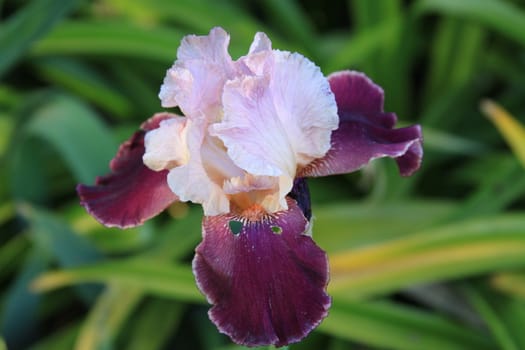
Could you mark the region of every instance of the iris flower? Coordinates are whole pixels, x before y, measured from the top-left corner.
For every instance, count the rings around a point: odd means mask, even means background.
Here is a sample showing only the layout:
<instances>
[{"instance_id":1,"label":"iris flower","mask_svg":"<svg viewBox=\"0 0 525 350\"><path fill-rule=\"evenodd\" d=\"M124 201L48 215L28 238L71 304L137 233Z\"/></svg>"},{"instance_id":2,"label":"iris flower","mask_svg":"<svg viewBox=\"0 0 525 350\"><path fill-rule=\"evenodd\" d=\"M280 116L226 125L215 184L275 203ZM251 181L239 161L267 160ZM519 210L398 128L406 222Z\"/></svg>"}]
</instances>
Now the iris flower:
<instances>
[{"instance_id":1,"label":"iris flower","mask_svg":"<svg viewBox=\"0 0 525 350\"><path fill-rule=\"evenodd\" d=\"M327 316L331 300L326 291L329 275L328 257L312 240L310 200L305 178L347 173L360 169L373 159L381 157L395 157L401 174L407 177L419 168L422 155L420 126L393 129L397 115L383 112L383 90L362 73L351 71L335 72L326 78L315 64L300 54L272 49L270 39L263 33L257 33L247 55L233 61L228 53L229 35L221 28L213 28L207 36L188 35L182 41L173 66L168 70L159 95L163 107L179 107L184 116L168 113L158 113L141 125L141 129L122 145L110 164L111 174L97 178L95 186L79 185L77 189L83 206L104 225L125 228L139 225L177 201L199 203L203 206L202 242L197 246L192 266L198 287L211 305L209 317L219 330L237 343L252 346L271 344L281 346L301 340Z\"/></svg>"}]
</instances>

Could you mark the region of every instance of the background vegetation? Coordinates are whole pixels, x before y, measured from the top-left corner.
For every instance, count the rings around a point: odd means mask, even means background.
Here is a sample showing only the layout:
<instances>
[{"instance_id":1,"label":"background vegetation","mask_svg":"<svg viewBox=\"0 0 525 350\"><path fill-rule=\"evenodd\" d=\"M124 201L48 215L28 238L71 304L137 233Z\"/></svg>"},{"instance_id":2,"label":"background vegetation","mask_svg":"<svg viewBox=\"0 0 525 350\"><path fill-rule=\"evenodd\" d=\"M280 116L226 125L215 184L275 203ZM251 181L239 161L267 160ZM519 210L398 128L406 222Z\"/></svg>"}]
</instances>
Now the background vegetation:
<instances>
[{"instance_id":1,"label":"background vegetation","mask_svg":"<svg viewBox=\"0 0 525 350\"><path fill-rule=\"evenodd\" d=\"M417 122L423 125L426 151L422 169L414 177L401 180L391 160L382 160L355 174L311 181L315 217L314 236L319 245L329 252L333 277L329 289L334 301L329 317L304 341L290 349L506 349L525 349L525 173L519 157L525 142L516 125L503 130L504 136L480 113L479 102L488 97L501 104L523 121L525 116L525 4L519 0L356 0L352 1L278 0L243 1L209 0L91 0L0 0L0 349L63 349L242 349L217 332L206 316L207 305L195 286L189 263L200 236L201 209L180 204L144 226L124 231L103 228L80 207L74 190L76 183L93 183L96 176L104 173L119 144L145 119L161 109L157 94L166 70L174 59L181 37L190 33L206 34L212 26L221 25L232 34L231 52L235 58L246 52L256 30L268 33L276 48L301 52L319 64L325 74L347 68L364 71L386 90L386 110L396 112L404 124ZM516 154L504 143L505 136L513 143Z\"/></svg>"}]
</instances>

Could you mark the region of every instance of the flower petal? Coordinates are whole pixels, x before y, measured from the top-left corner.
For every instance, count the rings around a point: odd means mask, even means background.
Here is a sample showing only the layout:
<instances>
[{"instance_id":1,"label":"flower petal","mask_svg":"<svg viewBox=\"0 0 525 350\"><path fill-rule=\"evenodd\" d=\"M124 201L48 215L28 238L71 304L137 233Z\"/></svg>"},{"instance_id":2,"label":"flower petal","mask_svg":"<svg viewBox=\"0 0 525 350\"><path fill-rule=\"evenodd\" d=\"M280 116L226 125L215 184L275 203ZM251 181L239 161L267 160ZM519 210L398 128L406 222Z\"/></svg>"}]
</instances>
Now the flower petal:
<instances>
[{"instance_id":1,"label":"flower petal","mask_svg":"<svg viewBox=\"0 0 525 350\"><path fill-rule=\"evenodd\" d=\"M210 133L220 138L228 150L228 154L235 164L250 174L266 176L279 176L281 184L279 194L283 203L280 208L286 210L284 196L291 190L297 167L308 164L314 159L323 156L330 147L330 136L333 130L337 128L338 120L335 100L327 81L323 76L318 67L301 55L273 50L256 52L257 59L252 61L248 56L245 60L252 71L265 73L261 76L246 76L227 82L223 94L224 116L222 121L211 126ZM255 46L259 46L256 37ZM257 39L264 42L264 37ZM264 67L253 67L258 64ZM262 54L266 59L260 59Z\"/></svg>"},{"instance_id":2,"label":"flower petal","mask_svg":"<svg viewBox=\"0 0 525 350\"><path fill-rule=\"evenodd\" d=\"M371 160L382 157L391 157L396 159L401 175L409 176L419 168L423 154L422 147L422 133L418 125L392 130L397 120L396 114L383 112L383 90L362 73L350 71L344 71L333 74L328 78L337 102L340 121L339 129L332 133L331 149L323 158L317 159L300 171L300 176L321 176L351 172L360 169Z\"/></svg>"},{"instance_id":3,"label":"flower petal","mask_svg":"<svg viewBox=\"0 0 525 350\"><path fill-rule=\"evenodd\" d=\"M189 201L202 204L205 215L216 215L229 212L229 201L222 188L223 172L232 174L237 177L242 172L229 159L225 159L226 152L222 158L220 150L217 150L213 141L206 133L207 122L204 120L188 120L187 130L188 130L186 137L190 161L186 164L171 169L168 175L168 184L172 191L178 196L181 201ZM207 159L211 159L209 163L203 161L203 156ZM205 169L208 164L209 168ZM215 178L215 173L218 178Z\"/></svg>"},{"instance_id":4,"label":"flower petal","mask_svg":"<svg viewBox=\"0 0 525 350\"><path fill-rule=\"evenodd\" d=\"M312 216L310 194L306 178L296 178L292 189L288 196L295 200L297 204L301 209L305 217L309 222Z\"/></svg>"},{"instance_id":5,"label":"flower petal","mask_svg":"<svg viewBox=\"0 0 525 350\"><path fill-rule=\"evenodd\" d=\"M230 336L236 343L252 346L273 344L279 346L299 341L318 325L325 316L330 305L330 297L325 293L328 280L328 264L326 255L305 232L309 224L294 200L289 199L289 210L268 214L256 211L243 215L229 214L205 218L203 224L203 241L196 249L193 268L199 288L213 305L209 312L210 319L214 322L220 331Z\"/></svg>"},{"instance_id":6,"label":"flower petal","mask_svg":"<svg viewBox=\"0 0 525 350\"><path fill-rule=\"evenodd\" d=\"M222 28L212 28L209 35L203 36L189 35L183 39L177 53L177 59L172 67L168 70L159 94L163 107L172 107L179 106L185 115L190 118L203 117L213 120L218 111L223 86L227 79L232 78L236 71L235 66L228 52L229 36Z\"/></svg>"},{"instance_id":7,"label":"flower petal","mask_svg":"<svg viewBox=\"0 0 525 350\"><path fill-rule=\"evenodd\" d=\"M144 138L145 132L158 127L161 121L177 117L167 113L158 113L142 125L142 130L138 131L127 141L121 145L115 157L110 163L111 174L97 178L95 186L89 186L81 184L76 187L82 204L91 215L104 225L125 228L140 225L146 220L158 214L173 202L178 199L169 188L166 181L167 171L156 172L151 170L144 165L142 159L144 152Z\"/></svg>"}]
</instances>

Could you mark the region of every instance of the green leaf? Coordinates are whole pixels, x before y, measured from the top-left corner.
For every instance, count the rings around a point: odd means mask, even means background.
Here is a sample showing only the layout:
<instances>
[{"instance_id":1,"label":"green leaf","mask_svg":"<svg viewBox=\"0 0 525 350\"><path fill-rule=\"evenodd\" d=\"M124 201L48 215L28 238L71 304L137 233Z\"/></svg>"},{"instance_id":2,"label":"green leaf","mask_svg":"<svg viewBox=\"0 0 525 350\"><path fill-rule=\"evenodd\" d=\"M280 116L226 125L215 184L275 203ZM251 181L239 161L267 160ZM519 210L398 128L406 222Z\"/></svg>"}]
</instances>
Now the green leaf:
<instances>
[{"instance_id":1,"label":"green leaf","mask_svg":"<svg viewBox=\"0 0 525 350\"><path fill-rule=\"evenodd\" d=\"M364 62L377 53L385 44L386 46L391 38L392 31L398 31L403 21L397 17L386 21L374 27L353 35L338 47L338 50L329 57L324 65L326 71L331 72L352 67Z\"/></svg>"},{"instance_id":2,"label":"green leaf","mask_svg":"<svg viewBox=\"0 0 525 350\"><path fill-rule=\"evenodd\" d=\"M142 299L142 292L140 289L130 288L126 286L110 285L99 295L95 303L91 307L87 318L81 328L75 343L75 350L104 349L114 348L113 343L119 330L130 316L132 311Z\"/></svg>"},{"instance_id":3,"label":"green leaf","mask_svg":"<svg viewBox=\"0 0 525 350\"><path fill-rule=\"evenodd\" d=\"M87 65L72 59L56 58L51 59L44 59L36 62L37 68L39 72L44 78L52 83L63 87L72 93L84 98L87 100L104 109L110 114L122 118L129 118L132 109L131 105L131 101L127 101L125 97L118 92L110 83L95 70Z\"/></svg>"},{"instance_id":4,"label":"green leaf","mask_svg":"<svg viewBox=\"0 0 525 350\"><path fill-rule=\"evenodd\" d=\"M483 294L483 289L475 285L465 283L462 286L462 290L472 305L482 317L486 324L493 334L499 345L499 348L503 350L520 350L511 333L497 313L497 312L490 304L489 297Z\"/></svg>"},{"instance_id":5,"label":"green leaf","mask_svg":"<svg viewBox=\"0 0 525 350\"><path fill-rule=\"evenodd\" d=\"M332 307L329 315L319 326L320 331L342 338L381 348L404 350L435 350L491 349L495 348L491 340L477 332L447 319L411 308L384 301L376 302L362 302L344 301L334 298Z\"/></svg>"},{"instance_id":6,"label":"green leaf","mask_svg":"<svg viewBox=\"0 0 525 350\"><path fill-rule=\"evenodd\" d=\"M49 260L45 253L36 249L32 249L29 253L20 272L19 272L14 281L10 286L5 299L2 317L0 325L0 333L6 337L6 342L12 348L25 348L37 334L38 309L41 302L41 296L31 292L28 287L30 283L34 278L45 270L49 264Z\"/></svg>"},{"instance_id":7,"label":"green leaf","mask_svg":"<svg viewBox=\"0 0 525 350\"><path fill-rule=\"evenodd\" d=\"M137 22L144 23L151 27L153 23L163 21L170 23L176 22L185 30L185 34L207 34L212 27L219 26L225 28L232 36L231 50L233 58L245 54L256 32L263 31L270 35L275 47L285 48L276 35L272 34L270 29L265 27L264 23L260 23L256 18L245 11L242 7L236 6L230 1L218 0L213 1L203 0L152 0L146 3L140 0L105 0L107 4L119 12L129 15ZM178 45L178 40L170 46L175 50ZM175 58L174 50L171 59Z\"/></svg>"},{"instance_id":8,"label":"green leaf","mask_svg":"<svg viewBox=\"0 0 525 350\"><path fill-rule=\"evenodd\" d=\"M27 5L16 13L5 22L0 24L0 54L0 77L19 59L32 44L40 38L46 35L49 30L60 20L76 6L78 0L33 0Z\"/></svg>"},{"instance_id":9,"label":"green leaf","mask_svg":"<svg viewBox=\"0 0 525 350\"><path fill-rule=\"evenodd\" d=\"M12 120L6 116L2 115L0 115L0 159L3 157L7 149L14 126L14 124Z\"/></svg>"},{"instance_id":10,"label":"green leaf","mask_svg":"<svg viewBox=\"0 0 525 350\"><path fill-rule=\"evenodd\" d=\"M428 78L426 82L425 92L423 100L426 105L435 100L447 91L460 89L468 83L473 77L478 68L480 62L479 57L482 47L484 36L484 31L480 26L451 18L444 18L439 24L435 39L433 41L432 53L430 60Z\"/></svg>"},{"instance_id":11,"label":"green leaf","mask_svg":"<svg viewBox=\"0 0 525 350\"><path fill-rule=\"evenodd\" d=\"M279 29L283 36L289 38L291 41L299 43L306 49L301 52L304 56L310 53L316 55L316 34L312 23L310 19L306 14L297 1L293 0L282 1L278 0L267 0L262 9L268 13L268 19L273 25L275 27Z\"/></svg>"},{"instance_id":12,"label":"green leaf","mask_svg":"<svg viewBox=\"0 0 525 350\"><path fill-rule=\"evenodd\" d=\"M20 211L29 222L31 226L32 233L31 238L43 250L48 252L55 257L61 266L68 267L76 266L99 260L103 257L85 238L80 236L71 230L66 223L62 221L59 217L42 209L37 209L28 205L20 205Z\"/></svg>"},{"instance_id":13,"label":"green leaf","mask_svg":"<svg viewBox=\"0 0 525 350\"><path fill-rule=\"evenodd\" d=\"M37 343L32 345L28 350L69 350L73 348L75 339L77 337L79 326L76 322L71 325L64 326L55 332L48 336L39 340Z\"/></svg>"},{"instance_id":14,"label":"green leaf","mask_svg":"<svg viewBox=\"0 0 525 350\"><path fill-rule=\"evenodd\" d=\"M99 297L89 313L88 318L82 327L76 345L76 349L87 349L113 347L116 339L140 303L144 298L146 292L141 285L130 286L125 283L109 283L106 289ZM180 319L183 306L170 301L168 307L165 302L150 301L138 315L132 318L133 325L136 329L132 334L128 348L143 349L143 341L149 342L148 348L156 348L152 345L153 341L161 342L169 335L165 332L173 330L172 326ZM200 237L198 230L199 224L195 222L197 215L195 209L183 220L173 221L169 224L156 230L157 237L163 237L156 240L157 245L140 255L145 259L153 259L167 263L172 260L178 260L184 256L193 248ZM151 332L150 326L155 329L155 337L151 334L143 338L144 333ZM159 319L164 317L163 327L159 327ZM106 235L115 234L110 230L106 230ZM127 230L121 234L128 234L130 230ZM158 311L160 303L162 311ZM148 322L154 318L156 322ZM164 333L159 333L162 329Z\"/></svg>"},{"instance_id":15,"label":"green leaf","mask_svg":"<svg viewBox=\"0 0 525 350\"><path fill-rule=\"evenodd\" d=\"M52 98L35 113L29 123L26 124L25 129L29 135L36 136L46 141L56 149L71 169L79 182L86 183L92 183L97 176L108 172L108 163L118 148L109 131L102 123L95 113L75 98L62 95L57 95Z\"/></svg>"},{"instance_id":16,"label":"green leaf","mask_svg":"<svg viewBox=\"0 0 525 350\"><path fill-rule=\"evenodd\" d=\"M525 46L525 13L519 8L509 1L491 0L464 0L460 1L452 0L421 0L416 4L416 8L419 13L428 13L437 12L444 15L450 15L469 20L475 21L492 29L503 35L515 40Z\"/></svg>"},{"instance_id":17,"label":"green leaf","mask_svg":"<svg viewBox=\"0 0 525 350\"><path fill-rule=\"evenodd\" d=\"M316 206L313 211L315 215L313 230L313 236L318 244L332 254L348 249L385 241L410 234L429 227L434 223L439 222L456 210L456 204L451 202L417 201L408 201L404 202L395 202L386 204L364 203L357 203L349 202L320 206Z\"/></svg>"},{"instance_id":18,"label":"green leaf","mask_svg":"<svg viewBox=\"0 0 525 350\"><path fill-rule=\"evenodd\" d=\"M481 105L481 109L489 119L493 122L505 139L524 168L525 166L525 127L504 109L496 103L489 100L484 100Z\"/></svg>"},{"instance_id":19,"label":"green leaf","mask_svg":"<svg viewBox=\"0 0 525 350\"><path fill-rule=\"evenodd\" d=\"M476 155L481 154L487 151L487 146L483 144L461 136L451 134L431 127L423 126L425 149L433 150L454 155Z\"/></svg>"},{"instance_id":20,"label":"green leaf","mask_svg":"<svg viewBox=\"0 0 525 350\"><path fill-rule=\"evenodd\" d=\"M525 300L501 293L494 290L495 289L483 288L485 299L490 305L501 321L509 335L517 345L518 349L522 349L525 348L525 335L523 331L523 325L525 322Z\"/></svg>"},{"instance_id":21,"label":"green leaf","mask_svg":"<svg viewBox=\"0 0 525 350\"><path fill-rule=\"evenodd\" d=\"M60 266L65 267L73 267L103 259L102 255L84 238L78 235L74 232L60 219L56 216L43 210L39 210L28 205L21 205L20 211L30 223L32 232L31 237L41 250L54 257ZM98 290L92 286L83 286L77 289L84 301L92 301Z\"/></svg>"},{"instance_id":22,"label":"green leaf","mask_svg":"<svg viewBox=\"0 0 525 350\"><path fill-rule=\"evenodd\" d=\"M161 296L169 297L184 301L197 302L205 302L204 298L196 288L192 272L190 266L174 265L142 259L134 259L119 261L110 261L77 268L47 273L35 280L33 284L34 289L38 291L44 291L74 284L90 282L107 283L116 283L124 286L135 287L141 287L146 292Z\"/></svg>"},{"instance_id":23,"label":"green leaf","mask_svg":"<svg viewBox=\"0 0 525 350\"><path fill-rule=\"evenodd\" d=\"M523 175L523 169L517 161L510 157L501 157L502 162L496 163L500 166L489 168L488 172L480 173L482 175L480 183L470 196L463 200L458 210L445 220L447 221L454 221L461 220L476 216L493 214L499 212L507 206L520 198L525 192L525 178ZM488 158L485 162L489 162Z\"/></svg>"},{"instance_id":24,"label":"green leaf","mask_svg":"<svg viewBox=\"0 0 525 350\"><path fill-rule=\"evenodd\" d=\"M82 21L78 20L63 22L45 38L37 43L32 51L32 55L43 56L55 55L114 56L129 57L153 60L168 65L175 59L177 47L182 37L182 33L173 29L158 27L151 28L143 27L128 22L114 21Z\"/></svg>"},{"instance_id":25,"label":"green leaf","mask_svg":"<svg viewBox=\"0 0 525 350\"><path fill-rule=\"evenodd\" d=\"M4 243L0 246L0 265L2 268L0 271L0 281L4 280L9 274L13 272L18 266L22 261L29 247L27 236L23 233L12 238L8 241Z\"/></svg>"},{"instance_id":26,"label":"green leaf","mask_svg":"<svg viewBox=\"0 0 525 350\"><path fill-rule=\"evenodd\" d=\"M140 311L140 313L132 319L132 326L127 344L126 349L131 350L156 349L163 349L167 340L174 334L182 320L183 313L186 309L185 305L172 300L153 299L148 301Z\"/></svg>"},{"instance_id":27,"label":"green leaf","mask_svg":"<svg viewBox=\"0 0 525 350\"><path fill-rule=\"evenodd\" d=\"M459 223L423 230L418 233L386 242L330 255L331 277L329 289L334 295L346 298L365 297L392 292L411 285L475 275L495 271L499 269L525 266L525 215L502 215L487 218L467 220Z\"/></svg>"},{"instance_id":28,"label":"green leaf","mask_svg":"<svg viewBox=\"0 0 525 350\"><path fill-rule=\"evenodd\" d=\"M522 272L503 272L497 274L493 276L492 281L492 285L497 289L510 295L518 297L525 300L525 274Z\"/></svg>"}]
</instances>

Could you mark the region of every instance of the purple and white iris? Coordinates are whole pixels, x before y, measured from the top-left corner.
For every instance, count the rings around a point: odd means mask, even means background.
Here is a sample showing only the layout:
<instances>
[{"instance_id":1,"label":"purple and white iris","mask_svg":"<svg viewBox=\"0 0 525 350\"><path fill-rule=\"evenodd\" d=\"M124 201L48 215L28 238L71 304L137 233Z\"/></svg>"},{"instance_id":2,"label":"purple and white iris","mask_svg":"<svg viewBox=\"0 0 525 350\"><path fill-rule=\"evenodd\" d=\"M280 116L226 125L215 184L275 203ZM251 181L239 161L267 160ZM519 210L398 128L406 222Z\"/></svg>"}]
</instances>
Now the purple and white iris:
<instances>
[{"instance_id":1,"label":"purple and white iris","mask_svg":"<svg viewBox=\"0 0 525 350\"><path fill-rule=\"evenodd\" d=\"M183 39L174 64L168 71L159 95L163 107L179 107L184 116L167 113L156 114L142 125L140 130L122 145L110 164L111 174L98 178L94 186L79 185L77 189L83 206L104 225L124 228L139 225L162 211L176 200L203 204L203 240L196 249L193 268L198 287L212 305L208 315L219 329L237 343L252 346L272 344L278 346L300 341L326 317L331 301L326 292L329 276L327 256L311 239L310 199L304 178L346 173L358 170L377 157L394 157L402 175L408 176L419 168L422 156L421 131L419 125L395 130L396 114L383 112L383 90L363 74L351 71L337 72L325 78L317 66L300 54L272 49L270 39L263 33L257 33L247 55L233 61L228 52L229 36L222 28L213 28L207 36L188 36Z\"/></svg>"}]
</instances>

